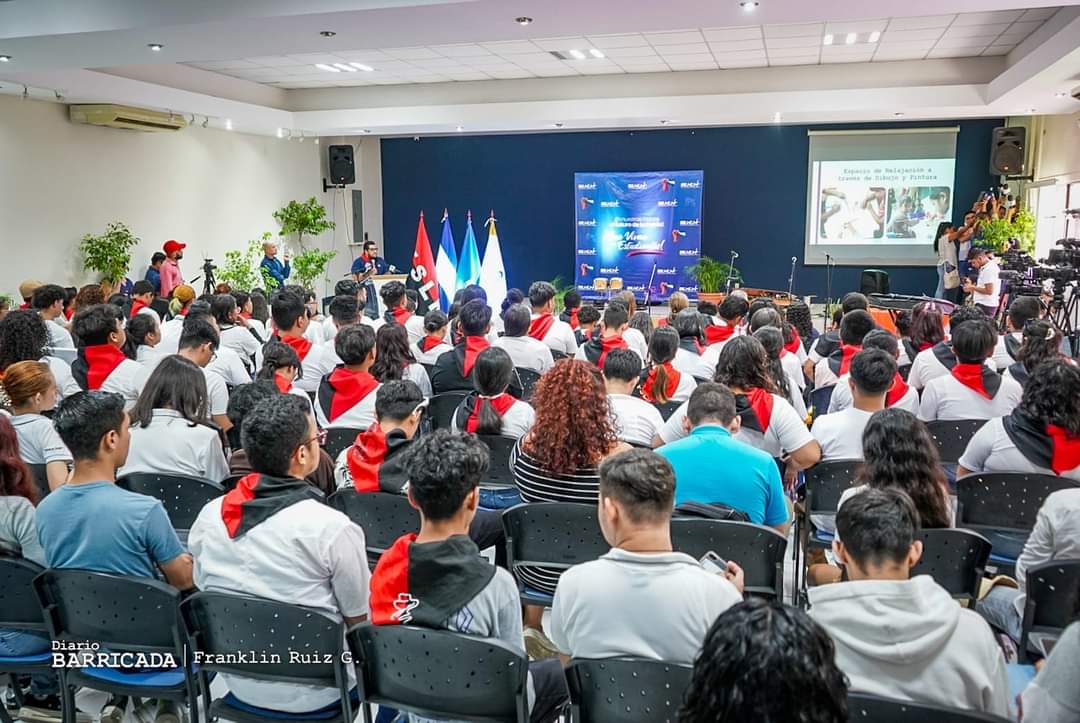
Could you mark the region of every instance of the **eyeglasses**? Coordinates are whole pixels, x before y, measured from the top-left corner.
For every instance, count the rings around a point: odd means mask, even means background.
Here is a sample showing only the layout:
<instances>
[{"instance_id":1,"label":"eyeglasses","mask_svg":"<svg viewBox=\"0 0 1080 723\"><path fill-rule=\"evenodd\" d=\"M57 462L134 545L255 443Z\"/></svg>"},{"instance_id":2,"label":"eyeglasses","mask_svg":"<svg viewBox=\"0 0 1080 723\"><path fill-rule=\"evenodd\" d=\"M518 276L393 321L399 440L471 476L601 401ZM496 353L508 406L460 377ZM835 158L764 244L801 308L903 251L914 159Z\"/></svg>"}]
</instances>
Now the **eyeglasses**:
<instances>
[{"instance_id":1,"label":"eyeglasses","mask_svg":"<svg viewBox=\"0 0 1080 723\"><path fill-rule=\"evenodd\" d=\"M324 446L328 436L328 430L324 429L320 429L315 436L304 441L297 448L306 446L312 442L317 440L319 446Z\"/></svg>"}]
</instances>

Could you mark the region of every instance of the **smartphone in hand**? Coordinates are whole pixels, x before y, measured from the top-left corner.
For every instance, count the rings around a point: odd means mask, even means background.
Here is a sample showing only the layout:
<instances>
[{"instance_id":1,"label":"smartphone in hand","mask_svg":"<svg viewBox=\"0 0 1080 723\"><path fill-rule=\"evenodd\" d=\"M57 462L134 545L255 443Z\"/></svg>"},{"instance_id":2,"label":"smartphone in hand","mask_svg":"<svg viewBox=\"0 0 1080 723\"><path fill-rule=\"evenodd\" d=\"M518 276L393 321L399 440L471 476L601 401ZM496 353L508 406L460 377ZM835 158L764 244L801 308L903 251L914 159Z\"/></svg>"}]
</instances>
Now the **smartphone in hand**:
<instances>
[{"instance_id":1,"label":"smartphone in hand","mask_svg":"<svg viewBox=\"0 0 1080 723\"><path fill-rule=\"evenodd\" d=\"M710 572L722 574L727 573L727 561L722 558L716 553L710 550L699 560L703 567Z\"/></svg>"}]
</instances>

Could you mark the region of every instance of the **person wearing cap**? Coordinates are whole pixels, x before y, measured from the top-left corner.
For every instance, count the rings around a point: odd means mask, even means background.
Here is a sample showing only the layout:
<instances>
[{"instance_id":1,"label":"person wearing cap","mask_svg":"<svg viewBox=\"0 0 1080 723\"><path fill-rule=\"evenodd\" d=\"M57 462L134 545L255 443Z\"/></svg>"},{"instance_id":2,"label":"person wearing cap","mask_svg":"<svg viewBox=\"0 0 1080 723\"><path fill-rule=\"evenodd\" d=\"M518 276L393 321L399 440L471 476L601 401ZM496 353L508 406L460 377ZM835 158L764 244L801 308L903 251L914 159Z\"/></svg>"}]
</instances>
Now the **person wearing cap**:
<instances>
[{"instance_id":1,"label":"person wearing cap","mask_svg":"<svg viewBox=\"0 0 1080 723\"><path fill-rule=\"evenodd\" d=\"M968 279L964 285L964 292L972 294L973 304L991 318L996 316L1000 300L1001 283L1000 278L1000 266L987 248L975 247L969 254L969 262L972 267L978 270L978 275L974 284Z\"/></svg>"},{"instance_id":2,"label":"person wearing cap","mask_svg":"<svg viewBox=\"0 0 1080 723\"><path fill-rule=\"evenodd\" d=\"M163 249L166 256L159 270L160 280L160 290L161 296L168 298L176 287L185 283L179 265L179 260L183 258L183 251L186 247L186 244L171 239L165 242Z\"/></svg>"},{"instance_id":3,"label":"person wearing cap","mask_svg":"<svg viewBox=\"0 0 1080 723\"><path fill-rule=\"evenodd\" d=\"M44 282L36 280L24 280L19 286L19 292L23 302L19 308L22 309L27 309L31 308L31 300L36 289L44 285Z\"/></svg>"},{"instance_id":4,"label":"person wearing cap","mask_svg":"<svg viewBox=\"0 0 1080 723\"><path fill-rule=\"evenodd\" d=\"M260 269L265 269L269 276L275 280L277 289L285 287L285 280L289 278L291 271L289 256L287 250L284 256L284 264L277 258L278 248L278 244L271 242L267 242L263 244L264 256L260 263Z\"/></svg>"},{"instance_id":5,"label":"person wearing cap","mask_svg":"<svg viewBox=\"0 0 1080 723\"><path fill-rule=\"evenodd\" d=\"M153 254L145 275L144 280L150 282L153 287L155 295L162 296L161 291L161 268L167 256L164 253L159 251Z\"/></svg>"}]
</instances>

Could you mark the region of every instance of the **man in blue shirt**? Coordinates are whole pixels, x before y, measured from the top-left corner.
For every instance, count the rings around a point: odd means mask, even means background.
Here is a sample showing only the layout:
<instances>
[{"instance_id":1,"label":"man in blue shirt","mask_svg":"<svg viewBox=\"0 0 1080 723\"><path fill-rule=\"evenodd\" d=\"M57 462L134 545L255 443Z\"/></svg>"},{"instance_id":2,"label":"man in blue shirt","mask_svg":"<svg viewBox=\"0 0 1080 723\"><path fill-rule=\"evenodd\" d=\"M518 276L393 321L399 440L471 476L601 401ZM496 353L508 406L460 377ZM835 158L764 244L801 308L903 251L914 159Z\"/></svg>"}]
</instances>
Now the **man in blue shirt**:
<instances>
[{"instance_id":1,"label":"man in blue shirt","mask_svg":"<svg viewBox=\"0 0 1080 723\"><path fill-rule=\"evenodd\" d=\"M728 387L715 383L698 384L689 401L686 420L688 437L660 447L656 452L666 458L674 469L676 478L675 503L691 502L724 504L747 514L751 522L771 526L786 535L791 516L777 465L770 455L734 438L740 427L734 396Z\"/></svg>"},{"instance_id":2,"label":"man in blue shirt","mask_svg":"<svg viewBox=\"0 0 1080 723\"><path fill-rule=\"evenodd\" d=\"M144 279L152 284L155 296L160 296L161 286L161 280L160 269L166 258L165 254L160 251L153 253L150 264L145 274Z\"/></svg>"},{"instance_id":3,"label":"man in blue shirt","mask_svg":"<svg viewBox=\"0 0 1080 723\"><path fill-rule=\"evenodd\" d=\"M272 242L263 243L264 257L260 263L260 267L267 270L269 276L275 280L277 289L283 288L291 273L290 262L287 252L284 258L284 264L277 258L278 248L277 244Z\"/></svg>"},{"instance_id":4,"label":"man in blue shirt","mask_svg":"<svg viewBox=\"0 0 1080 723\"><path fill-rule=\"evenodd\" d=\"M377 256L377 246L374 241L365 240L362 254L355 259L350 270L354 279L360 282L363 274L369 271L374 275L386 274L389 268L384 258ZM370 279L362 281L366 296L364 303L364 314L372 319L378 319L378 302L374 284Z\"/></svg>"}]
</instances>

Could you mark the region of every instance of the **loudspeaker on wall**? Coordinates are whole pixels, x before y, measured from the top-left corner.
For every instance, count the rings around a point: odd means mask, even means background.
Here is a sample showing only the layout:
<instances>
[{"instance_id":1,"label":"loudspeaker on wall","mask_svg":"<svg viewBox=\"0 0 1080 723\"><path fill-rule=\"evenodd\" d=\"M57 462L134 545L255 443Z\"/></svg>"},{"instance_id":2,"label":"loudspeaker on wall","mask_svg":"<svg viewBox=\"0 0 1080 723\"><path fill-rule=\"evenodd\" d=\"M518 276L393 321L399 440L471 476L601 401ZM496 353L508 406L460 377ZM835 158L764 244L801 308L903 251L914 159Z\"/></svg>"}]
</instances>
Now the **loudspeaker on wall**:
<instances>
[{"instance_id":1,"label":"loudspeaker on wall","mask_svg":"<svg viewBox=\"0 0 1080 723\"><path fill-rule=\"evenodd\" d=\"M352 145L329 145L328 150L328 166L331 185L347 185L355 183L354 151Z\"/></svg>"},{"instance_id":2,"label":"loudspeaker on wall","mask_svg":"<svg viewBox=\"0 0 1080 723\"><path fill-rule=\"evenodd\" d=\"M1026 143L1026 127L998 127L993 129L990 156L990 172L995 175L1017 175L1023 173L1024 167Z\"/></svg>"}]
</instances>

